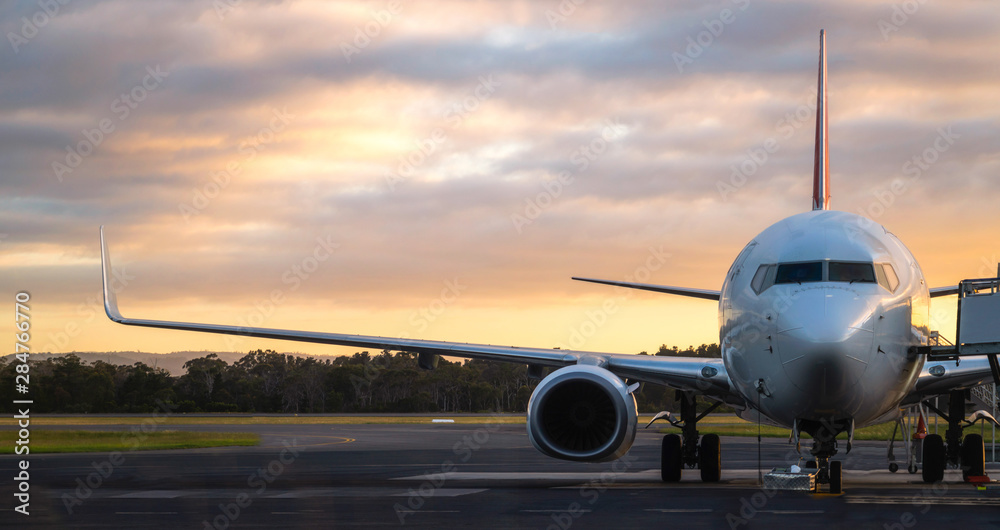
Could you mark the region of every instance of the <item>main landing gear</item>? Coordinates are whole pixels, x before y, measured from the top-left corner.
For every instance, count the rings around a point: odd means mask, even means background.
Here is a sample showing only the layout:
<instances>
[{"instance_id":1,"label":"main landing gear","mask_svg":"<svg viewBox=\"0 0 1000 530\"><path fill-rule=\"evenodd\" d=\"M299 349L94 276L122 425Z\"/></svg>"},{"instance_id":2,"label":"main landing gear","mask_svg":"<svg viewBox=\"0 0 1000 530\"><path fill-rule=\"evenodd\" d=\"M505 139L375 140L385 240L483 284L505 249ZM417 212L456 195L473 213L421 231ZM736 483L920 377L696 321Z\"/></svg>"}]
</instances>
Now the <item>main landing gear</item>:
<instances>
[{"instance_id":1,"label":"main landing gear","mask_svg":"<svg viewBox=\"0 0 1000 530\"><path fill-rule=\"evenodd\" d=\"M982 435L971 433L962 437L964 429L981 420L997 423L996 419L984 411L978 411L968 419L964 419L966 391L952 391L949 395L948 414L936 408L929 401L923 404L949 423L944 439L936 434L927 435L923 441L923 461L922 478L925 483L931 483L943 480L945 470L948 465L961 468L964 481L971 482L985 479L985 449Z\"/></svg>"},{"instance_id":2,"label":"main landing gear","mask_svg":"<svg viewBox=\"0 0 1000 530\"><path fill-rule=\"evenodd\" d=\"M666 434L662 440L661 457L661 477L664 482L680 482L683 468L699 468L702 482L718 482L721 477L721 446L719 436L714 434L707 434L699 438L696 423L720 406L721 402L716 403L703 413L698 414L696 408L695 393L690 391L678 391L676 395L681 404L681 417L679 421L673 418L669 412L659 412L648 425L659 419L664 419L672 425L681 429L683 434Z\"/></svg>"}]
</instances>

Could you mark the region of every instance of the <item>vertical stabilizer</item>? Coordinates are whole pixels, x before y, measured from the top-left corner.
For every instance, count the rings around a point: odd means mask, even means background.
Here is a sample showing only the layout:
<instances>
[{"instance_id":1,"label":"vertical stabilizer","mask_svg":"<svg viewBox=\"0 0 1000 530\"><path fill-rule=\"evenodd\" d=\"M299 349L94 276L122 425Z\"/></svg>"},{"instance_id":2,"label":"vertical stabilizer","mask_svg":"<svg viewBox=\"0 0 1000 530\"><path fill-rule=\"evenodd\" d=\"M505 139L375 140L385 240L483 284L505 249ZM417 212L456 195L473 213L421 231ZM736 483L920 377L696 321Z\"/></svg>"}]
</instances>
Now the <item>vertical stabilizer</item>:
<instances>
[{"instance_id":1,"label":"vertical stabilizer","mask_svg":"<svg viewBox=\"0 0 1000 530\"><path fill-rule=\"evenodd\" d=\"M827 66L825 44L825 30L820 30L820 45L819 68L817 93L815 151L814 158L814 173L813 210L830 210L830 203L829 161L828 142L828 121L826 88Z\"/></svg>"}]
</instances>

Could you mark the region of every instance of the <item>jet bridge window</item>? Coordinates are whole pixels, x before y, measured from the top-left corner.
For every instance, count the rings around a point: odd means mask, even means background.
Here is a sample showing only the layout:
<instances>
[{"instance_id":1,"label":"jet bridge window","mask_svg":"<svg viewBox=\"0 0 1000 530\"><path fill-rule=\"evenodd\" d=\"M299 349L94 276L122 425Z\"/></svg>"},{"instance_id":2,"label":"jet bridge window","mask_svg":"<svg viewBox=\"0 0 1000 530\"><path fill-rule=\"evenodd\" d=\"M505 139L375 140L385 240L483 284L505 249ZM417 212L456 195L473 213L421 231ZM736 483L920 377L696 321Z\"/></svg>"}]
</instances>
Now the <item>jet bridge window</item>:
<instances>
[{"instance_id":1,"label":"jet bridge window","mask_svg":"<svg viewBox=\"0 0 1000 530\"><path fill-rule=\"evenodd\" d=\"M876 276L872 263L844 262L831 262L829 264L829 281L833 282L866 283L876 283Z\"/></svg>"},{"instance_id":2,"label":"jet bridge window","mask_svg":"<svg viewBox=\"0 0 1000 530\"><path fill-rule=\"evenodd\" d=\"M803 263L796 263L778 264L774 284L800 283L811 282L819 282L823 280L823 262L805 262Z\"/></svg>"}]
</instances>

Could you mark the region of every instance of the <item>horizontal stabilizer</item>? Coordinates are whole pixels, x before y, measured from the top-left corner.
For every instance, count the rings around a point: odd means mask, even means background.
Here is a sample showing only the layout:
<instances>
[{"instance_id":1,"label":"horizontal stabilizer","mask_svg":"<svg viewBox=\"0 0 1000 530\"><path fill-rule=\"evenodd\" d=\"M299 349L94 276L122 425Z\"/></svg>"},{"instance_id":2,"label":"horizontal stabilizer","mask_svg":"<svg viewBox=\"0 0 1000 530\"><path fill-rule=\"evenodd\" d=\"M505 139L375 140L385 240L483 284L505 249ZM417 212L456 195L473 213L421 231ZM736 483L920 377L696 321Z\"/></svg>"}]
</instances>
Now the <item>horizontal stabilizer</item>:
<instances>
[{"instance_id":1,"label":"horizontal stabilizer","mask_svg":"<svg viewBox=\"0 0 1000 530\"><path fill-rule=\"evenodd\" d=\"M720 297L720 291L680 287L655 285L629 282L573 277L574 280L608 285L657 292L704 299L718 301Z\"/></svg>"}]
</instances>

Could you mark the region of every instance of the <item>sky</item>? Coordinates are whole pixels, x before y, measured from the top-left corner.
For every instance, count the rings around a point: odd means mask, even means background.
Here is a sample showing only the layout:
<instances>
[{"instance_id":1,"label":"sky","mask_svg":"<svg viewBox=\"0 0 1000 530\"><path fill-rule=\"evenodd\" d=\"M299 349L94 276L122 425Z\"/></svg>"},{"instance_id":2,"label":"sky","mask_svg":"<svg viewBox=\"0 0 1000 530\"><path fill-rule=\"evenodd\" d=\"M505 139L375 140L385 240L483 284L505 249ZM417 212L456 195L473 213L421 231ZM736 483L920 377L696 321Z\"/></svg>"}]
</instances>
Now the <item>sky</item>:
<instances>
[{"instance_id":1,"label":"sky","mask_svg":"<svg viewBox=\"0 0 1000 530\"><path fill-rule=\"evenodd\" d=\"M6 2L0 12L0 285L12 308L16 292L30 292L32 351L247 351L259 348L322 354L352 354L348 348L125 327L103 317L98 226L104 225L115 267L119 306L130 317L627 353L718 342L717 303L570 281L575 275L718 290L739 249L773 222L810 209L818 33L827 30L832 207L872 218L899 236L919 260L931 286L953 285L963 278L992 276L1000 259L997 212L1000 207L1000 61L1000 11L988 0L905 2L674 1L598 2L573 0L369 2L218 0L134 1ZM935 327L953 338L955 300L934 300Z\"/></svg>"}]
</instances>

